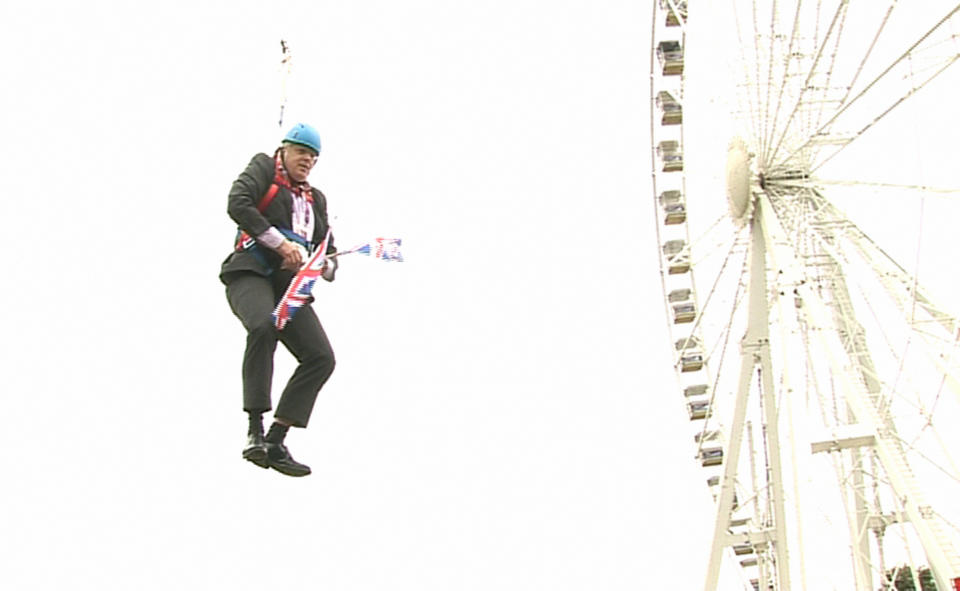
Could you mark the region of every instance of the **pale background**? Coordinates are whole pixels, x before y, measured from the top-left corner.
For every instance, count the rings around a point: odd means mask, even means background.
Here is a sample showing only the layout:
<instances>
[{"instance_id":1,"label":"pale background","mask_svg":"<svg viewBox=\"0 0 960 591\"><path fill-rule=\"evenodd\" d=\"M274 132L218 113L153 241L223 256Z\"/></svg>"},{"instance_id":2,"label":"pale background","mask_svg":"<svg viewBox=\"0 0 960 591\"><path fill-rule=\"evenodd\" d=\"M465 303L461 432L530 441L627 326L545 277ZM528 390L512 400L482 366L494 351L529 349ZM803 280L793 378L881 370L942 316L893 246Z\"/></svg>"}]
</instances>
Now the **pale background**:
<instances>
[{"instance_id":1,"label":"pale background","mask_svg":"<svg viewBox=\"0 0 960 591\"><path fill-rule=\"evenodd\" d=\"M4 254L2 387L6 468L0 495L0 587L8 589L618 589L699 587L712 519L668 358L650 206L648 118L649 5L631 1L361 2L6 3L0 10ZM241 326L230 313L216 275L235 232L225 212L228 187L256 151L272 152L278 141L280 38L288 40L294 56L284 128L301 119L320 129L324 151L310 180L326 193L341 246L382 235L402 237L407 262L392 265L362 257L344 261L336 283L318 286L316 308L338 353L338 368L319 398L310 427L287 438L295 458L312 465L314 475L297 481L241 460L246 424L240 405ZM293 369L287 352L278 351L277 386Z\"/></svg>"},{"instance_id":2,"label":"pale background","mask_svg":"<svg viewBox=\"0 0 960 591\"><path fill-rule=\"evenodd\" d=\"M5 422L0 437L7 461L0 493L0 589L481 590L700 589L714 519L670 362L651 210L649 126L649 1L503 0L483 2L358 0L351 2L170 2L145 6L116 2L4 4L0 9L0 161L5 205L1 238L5 259L0 380ZM229 186L256 151L272 152L287 127L302 119L320 129L324 150L310 180L327 194L337 241L343 248L379 235L402 237L406 262L392 265L351 254L334 284L318 285L316 308L339 357L337 370L318 400L310 427L287 437L294 457L312 466L313 476L293 480L240 459L247 422L240 406L241 327L229 310L216 274L235 234L225 210ZM294 60L283 130L277 127L281 94L280 38L289 41ZM280 348L276 376L278 393L294 364Z\"/></svg>"}]
</instances>

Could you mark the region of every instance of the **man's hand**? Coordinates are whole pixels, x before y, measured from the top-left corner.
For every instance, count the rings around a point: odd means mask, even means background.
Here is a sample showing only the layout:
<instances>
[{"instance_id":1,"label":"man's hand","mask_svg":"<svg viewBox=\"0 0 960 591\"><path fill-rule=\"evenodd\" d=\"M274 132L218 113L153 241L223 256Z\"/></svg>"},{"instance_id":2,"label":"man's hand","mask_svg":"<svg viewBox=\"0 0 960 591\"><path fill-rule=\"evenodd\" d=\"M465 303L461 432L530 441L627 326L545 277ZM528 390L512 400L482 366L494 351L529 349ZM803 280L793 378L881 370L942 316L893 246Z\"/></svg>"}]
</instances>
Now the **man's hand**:
<instances>
[{"instance_id":1,"label":"man's hand","mask_svg":"<svg viewBox=\"0 0 960 591\"><path fill-rule=\"evenodd\" d=\"M338 268L338 263L337 258L327 258L324 263L322 270L322 276L326 281L330 282L334 281L336 272Z\"/></svg>"},{"instance_id":2,"label":"man's hand","mask_svg":"<svg viewBox=\"0 0 960 591\"><path fill-rule=\"evenodd\" d=\"M289 240L284 240L276 250L281 255L282 259L281 268L290 271L298 271L304 262L304 250L300 246Z\"/></svg>"}]
</instances>

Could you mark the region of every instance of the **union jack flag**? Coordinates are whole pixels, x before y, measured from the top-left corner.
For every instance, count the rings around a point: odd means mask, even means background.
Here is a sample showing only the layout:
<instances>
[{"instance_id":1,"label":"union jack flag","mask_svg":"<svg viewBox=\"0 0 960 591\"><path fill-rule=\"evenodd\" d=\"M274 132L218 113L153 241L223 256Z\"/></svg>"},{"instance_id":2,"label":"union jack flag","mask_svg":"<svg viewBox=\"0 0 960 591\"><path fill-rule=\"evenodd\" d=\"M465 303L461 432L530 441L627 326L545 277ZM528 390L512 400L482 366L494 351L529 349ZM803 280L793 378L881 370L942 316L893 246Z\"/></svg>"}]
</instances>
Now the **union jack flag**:
<instances>
[{"instance_id":1,"label":"union jack flag","mask_svg":"<svg viewBox=\"0 0 960 591\"><path fill-rule=\"evenodd\" d=\"M317 280L321 276L326 258L326 251L330 233L328 229L327 235L320 246L292 280L286 291L276 307L272 315L274 325L278 330L282 330L300 308L309 303L313 287Z\"/></svg>"},{"instance_id":2,"label":"union jack flag","mask_svg":"<svg viewBox=\"0 0 960 591\"><path fill-rule=\"evenodd\" d=\"M376 238L376 251L374 256L379 259L386 261L390 261L403 262L402 254L400 253L401 239L397 238Z\"/></svg>"},{"instance_id":3,"label":"union jack flag","mask_svg":"<svg viewBox=\"0 0 960 591\"><path fill-rule=\"evenodd\" d=\"M339 254L345 254L353 252L357 252L368 256L372 255L376 258L386 261L404 262L400 250L401 242L401 238L377 238L371 243L366 243Z\"/></svg>"}]
</instances>

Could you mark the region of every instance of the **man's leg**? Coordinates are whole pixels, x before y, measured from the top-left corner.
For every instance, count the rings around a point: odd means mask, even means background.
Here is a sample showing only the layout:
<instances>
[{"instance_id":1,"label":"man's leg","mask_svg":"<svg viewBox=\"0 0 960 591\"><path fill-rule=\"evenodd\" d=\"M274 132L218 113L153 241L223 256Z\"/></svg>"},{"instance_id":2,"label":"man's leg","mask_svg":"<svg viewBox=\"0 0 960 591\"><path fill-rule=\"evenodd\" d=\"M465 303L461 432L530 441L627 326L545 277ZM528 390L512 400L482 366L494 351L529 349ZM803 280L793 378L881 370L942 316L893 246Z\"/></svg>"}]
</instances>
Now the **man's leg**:
<instances>
[{"instance_id":1,"label":"man's leg","mask_svg":"<svg viewBox=\"0 0 960 591\"><path fill-rule=\"evenodd\" d=\"M319 391L332 373L335 365L334 354L324 331L311 306L304 306L280 334L280 339L297 360L299 364L280 397L274 417L275 421L265 439L267 445L270 466L285 474L293 476L303 476L310 473L309 467L293 460L283 443L287 431L290 426L306 427Z\"/></svg>"},{"instance_id":2,"label":"man's leg","mask_svg":"<svg viewBox=\"0 0 960 591\"><path fill-rule=\"evenodd\" d=\"M280 398L275 415L291 426L306 427L319 391L330 377L335 367L334 353L324 330L311 306L304 306L280 334L280 340L297 360L299 364L287 384Z\"/></svg>"},{"instance_id":3,"label":"man's leg","mask_svg":"<svg viewBox=\"0 0 960 591\"><path fill-rule=\"evenodd\" d=\"M274 308L274 294L270 281L266 278L251 273L236 276L227 286L227 296L231 309L240 320L247 332L246 344L242 368L243 392L243 406L245 411L262 413L272 409L270 394L273 371L273 359L278 338L277 332L273 325L271 314Z\"/></svg>"},{"instance_id":4,"label":"man's leg","mask_svg":"<svg viewBox=\"0 0 960 591\"><path fill-rule=\"evenodd\" d=\"M243 407L249 416L248 442L242 453L244 458L264 468L268 468L267 451L263 438L262 413L271 409L271 386L273 370L273 360L277 339L277 332L273 326L271 314L274 306L274 290L269 280L254 274L242 274L233 278L227 286L227 298L233 312L240 320L247 332L246 346L242 365Z\"/></svg>"}]
</instances>

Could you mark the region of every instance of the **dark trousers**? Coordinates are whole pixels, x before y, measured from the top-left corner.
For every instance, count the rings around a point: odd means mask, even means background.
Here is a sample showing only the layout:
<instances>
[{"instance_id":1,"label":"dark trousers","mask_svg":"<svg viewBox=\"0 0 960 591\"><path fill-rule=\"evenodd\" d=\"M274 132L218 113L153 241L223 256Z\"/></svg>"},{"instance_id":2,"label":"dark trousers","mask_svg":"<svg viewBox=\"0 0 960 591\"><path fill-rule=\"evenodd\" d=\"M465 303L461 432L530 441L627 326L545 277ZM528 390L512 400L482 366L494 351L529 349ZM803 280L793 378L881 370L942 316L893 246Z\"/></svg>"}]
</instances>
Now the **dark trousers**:
<instances>
[{"instance_id":1,"label":"dark trousers","mask_svg":"<svg viewBox=\"0 0 960 591\"><path fill-rule=\"evenodd\" d=\"M297 427L306 427L318 393L335 368L335 356L325 333L311 306L303 306L281 332L273 326L271 314L286 288L285 284L251 273L236 273L230 279L225 292L233 312L240 320L247 332L246 345L242 368L243 394L243 409L249 412L265 412L271 410L271 388L273 373L273 359L278 339L300 363L282 393L274 416Z\"/></svg>"}]
</instances>

